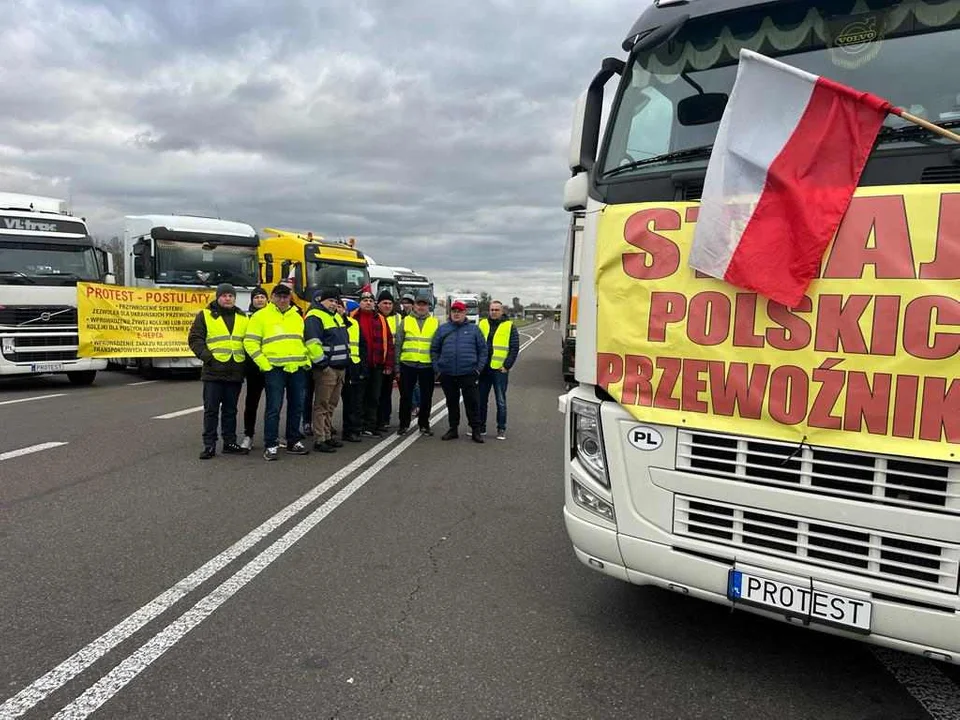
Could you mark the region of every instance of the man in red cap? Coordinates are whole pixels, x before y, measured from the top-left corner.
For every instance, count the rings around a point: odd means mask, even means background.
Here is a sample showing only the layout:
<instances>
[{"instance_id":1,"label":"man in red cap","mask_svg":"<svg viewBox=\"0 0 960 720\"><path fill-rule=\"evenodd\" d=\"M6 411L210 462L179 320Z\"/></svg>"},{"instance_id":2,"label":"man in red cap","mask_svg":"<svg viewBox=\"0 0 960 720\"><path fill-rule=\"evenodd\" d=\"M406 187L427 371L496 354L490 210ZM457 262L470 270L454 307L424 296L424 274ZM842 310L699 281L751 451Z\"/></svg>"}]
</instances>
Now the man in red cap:
<instances>
[{"instance_id":1,"label":"man in red cap","mask_svg":"<svg viewBox=\"0 0 960 720\"><path fill-rule=\"evenodd\" d=\"M479 398L478 379L487 362L488 352L487 344L476 324L467 322L465 303L455 300L450 306L450 320L439 328L432 338L430 351L433 367L439 372L441 387L445 395L450 429L442 436L441 440L451 440L459 437L458 428L460 420L459 402L462 395L472 439L475 443L483 443L479 413Z\"/></svg>"}]
</instances>

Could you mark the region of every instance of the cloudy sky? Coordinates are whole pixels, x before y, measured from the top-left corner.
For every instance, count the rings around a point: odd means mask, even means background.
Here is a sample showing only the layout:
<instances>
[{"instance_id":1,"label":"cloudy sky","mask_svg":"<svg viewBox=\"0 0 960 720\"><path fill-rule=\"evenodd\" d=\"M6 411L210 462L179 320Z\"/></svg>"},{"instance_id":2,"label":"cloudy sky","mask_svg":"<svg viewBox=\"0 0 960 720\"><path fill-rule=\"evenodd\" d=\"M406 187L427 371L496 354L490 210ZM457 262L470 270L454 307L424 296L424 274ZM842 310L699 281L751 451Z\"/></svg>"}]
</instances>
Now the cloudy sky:
<instances>
[{"instance_id":1,"label":"cloudy sky","mask_svg":"<svg viewBox=\"0 0 960 720\"><path fill-rule=\"evenodd\" d=\"M0 190L69 196L100 238L120 233L124 214L192 213L245 221L257 227L311 229L332 237L352 235L379 263L411 266L433 277L439 290L460 287L489 291L504 299L559 301L560 270L567 219L561 205L572 106L605 55L618 54L619 44L647 0L6 0L1 36L4 53L0 79L5 111L0 119Z\"/></svg>"}]
</instances>

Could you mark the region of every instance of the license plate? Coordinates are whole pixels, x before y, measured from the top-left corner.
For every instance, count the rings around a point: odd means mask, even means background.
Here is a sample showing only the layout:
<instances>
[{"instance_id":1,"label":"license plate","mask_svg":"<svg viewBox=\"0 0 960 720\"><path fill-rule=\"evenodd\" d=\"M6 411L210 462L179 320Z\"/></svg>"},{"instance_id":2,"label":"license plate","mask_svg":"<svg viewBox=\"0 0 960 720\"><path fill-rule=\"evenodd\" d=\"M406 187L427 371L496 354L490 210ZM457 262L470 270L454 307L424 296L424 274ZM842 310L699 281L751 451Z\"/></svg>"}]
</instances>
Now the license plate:
<instances>
[{"instance_id":1,"label":"license plate","mask_svg":"<svg viewBox=\"0 0 960 720\"><path fill-rule=\"evenodd\" d=\"M32 372L38 373L55 372L63 371L63 363L51 362L45 363L37 363L32 365L31 368Z\"/></svg>"},{"instance_id":2,"label":"license plate","mask_svg":"<svg viewBox=\"0 0 960 720\"><path fill-rule=\"evenodd\" d=\"M805 621L831 625L858 632L869 633L871 626L872 603L861 599L837 594L806 586L774 580L743 571L730 570L728 580L728 599L780 612L787 616Z\"/></svg>"}]
</instances>

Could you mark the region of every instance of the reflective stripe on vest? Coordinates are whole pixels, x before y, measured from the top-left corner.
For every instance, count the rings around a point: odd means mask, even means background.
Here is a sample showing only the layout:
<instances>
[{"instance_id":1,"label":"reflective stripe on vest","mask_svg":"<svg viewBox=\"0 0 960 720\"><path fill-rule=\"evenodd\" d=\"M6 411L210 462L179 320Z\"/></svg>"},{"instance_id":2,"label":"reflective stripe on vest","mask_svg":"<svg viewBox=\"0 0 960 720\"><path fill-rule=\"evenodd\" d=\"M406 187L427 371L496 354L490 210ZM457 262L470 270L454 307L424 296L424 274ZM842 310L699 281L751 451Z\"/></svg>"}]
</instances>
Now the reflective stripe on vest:
<instances>
[{"instance_id":1,"label":"reflective stripe on vest","mask_svg":"<svg viewBox=\"0 0 960 720\"><path fill-rule=\"evenodd\" d=\"M207 346L215 359L221 362L228 362L232 360L239 363L245 362L245 355L243 341L247 325L247 317L238 313L234 315L234 324L232 334L228 329L226 324L221 315L215 317L208 307L203 310L207 332L206 339Z\"/></svg>"},{"instance_id":2,"label":"reflective stripe on vest","mask_svg":"<svg viewBox=\"0 0 960 720\"><path fill-rule=\"evenodd\" d=\"M349 340L349 351L351 362L354 364L359 364L361 360L360 355L360 329L358 321L354 321L347 327L347 331Z\"/></svg>"},{"instance_id":3,"label":"reflective stripe on vest","mask_svg":"<svg viewBox=\"0 0 960 720\"><path fill-rule=\"evenodd\" d=\"M313 308L307 313L307 317L317 317L320 321L323 328L327 330L335 328L344 328L344 322L342 317L338 313L332 314L323 310ZM329 362L338 362L345 361L348 357L348 346L345 344L330 345L323 343L320 357L327 356ZM320 341L312 339L313 344Z\"/></svg>"},{"instance_id":4,"label":"reflective stripe on vest","mask_svg":"<svg viewBox=\"0 0 960 720\"><path fill-rule=\"evenodd\" d=\"M490 368L496 370L502 368L509 353L509 344L512 326L512 321L508 320L504 320L498 326L494 334L492 352L490 363ZM490 328L489 320L485 318L479 322L478 326L486 342Z\"/></svg>"},{"instance_id":5,"label":"reflective stripe on vest","mask_svg":"<svg viewBox=\"0 0 960 720\"><path fill-rule=\"evenodd\" d=\"M279 367L288 372L311 366L303 339L303 319L293 306L284 314L272 303L256 313L247 327L252 331L247 336L248 341L259 339L259 348L247 348L250 357L256 361L262 353L273 367Z\"/></svg>"},{"instance_id":6,"label":"reflective stripe on vest","mask_svg":"<svg viewBox=\"0 0 960 720\"><path fill-rule=\"evenodd\" d=\"M404 335L400 358L401 363L405 362L409 363L413 362L427 364L431 364L430 349L431 341L439 326L437 318L430 316L426 317L421 330L417 320L413 315L407 315L403 321Z\"/></svg>"}]
</instances>

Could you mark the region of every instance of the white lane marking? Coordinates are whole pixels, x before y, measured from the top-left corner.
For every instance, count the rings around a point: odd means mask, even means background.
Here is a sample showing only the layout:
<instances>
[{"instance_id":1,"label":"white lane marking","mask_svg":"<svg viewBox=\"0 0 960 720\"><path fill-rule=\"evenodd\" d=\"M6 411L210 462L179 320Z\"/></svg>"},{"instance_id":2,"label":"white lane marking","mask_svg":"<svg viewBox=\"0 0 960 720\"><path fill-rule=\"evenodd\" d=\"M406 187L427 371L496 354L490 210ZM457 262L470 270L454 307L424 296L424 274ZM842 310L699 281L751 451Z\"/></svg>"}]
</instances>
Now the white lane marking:
<instances>
[{"instance_id":1,"label":"white lane marking","mask_svg":"<svg viewBox=\"0 0 960 720\"><path fill-rule=\"evenodd\" d=\"M960 720L960 688L941 672L935 663L927 659L884 648L874 648L873 653L896 679L925 710L933 720Z\"/></svg>"},{"instance_id":2,"label":"white lane marking","mask_svg":"<svg viewBox=\"0 0 960 720\"><path fill-rule=\"evenodd\" d=\"M80 720L93 713L210 615L232 596L250 582L372 478L422 436L416 433L404 440L289 531L283 535L231 577L115 667L75 700L54 716L52 720ZM432 423L442 419L447 413L445 408L430 418Z\"/></svg>"},{"instance_id":3,"label":"white lane marking","mask_svg":"<svg viewBox=\"0 0 960 720\"><path fill-rule=\"evenodd\" d=\"M125 619L14 696L0 705L0 720L6 720L20 717L128 638L275 530L327 491L399 438L394 434L384 440L275 515L239 541ZM194 621L186 617L209 599L215 603L214 596L257 561L260 555L162 632L192 622L177 639L194 627L237 590L235 589L216 603L211 610ZM445 401L440 401L431 408L431 414L440 411L431 421L446 416ZM114 688L101 704L111 697L145 668L145 664L139 670ZM308 521L304 520L263 552L267 552ZM318 509L315 514L335 501L339 495L351 487L351 483ZM106 676L63 711L64 713L105 680ZM417 433L403 441L402 450L418 439L421 435ZM117 678L123 662L107 675ZM134 654L146 652L151 640ZM521 346L520 353L532 344L532 340ZM390 451L390 461L394 459L399 452ZM87 717L83 713L62 717ZM334 509L335 504L327 510L326 515Z\"/></svg>"},{"instance_id":4,"label":"white lane marking","mask_svg":"<svg viewBox=\"0 0 960 720\"><path fill-rule=\"evenodd\" d=\"M170 419L194 413L202 411L204 409L203 405L194 407L152 417L152 419Z\"/></svg>"},{"instance_id":5,"label":"white lane marking","mask_svg":"<svg viewBox=\"0 0 960 720\"><path fill-rule=\"evenodd\" d=\"M142 381L130 383L127 384L128 387L133 387L138 386L147 385L158 382L157 380L145 380L147 381Z\"/></svg>"},{"instance_id":6,"label":"white lane marking","mask_svg":"<svg viewBox=\"0 0 960 720\"><path fill-rule=\"evenodd\" d=\"M0 461L6 460L18 457L61 446L68 444L67 442L48 442L1 453L0 454Z\"/></svg>"},{"instance_id":7,"label":"white lane marking","mask_svg":"<svg viewBox=\"0 0 960 720\"><path fill-rule=\"evenodd\" d=\"M55 394L51 394L40 396L36 396L4 401L0 402L0 406L20 403L33 401L64 396L67 393L57 393Z\"/></svg>"}]
</instances>

